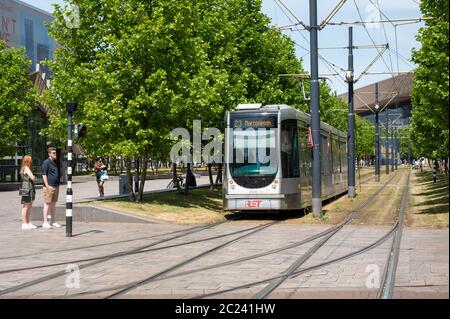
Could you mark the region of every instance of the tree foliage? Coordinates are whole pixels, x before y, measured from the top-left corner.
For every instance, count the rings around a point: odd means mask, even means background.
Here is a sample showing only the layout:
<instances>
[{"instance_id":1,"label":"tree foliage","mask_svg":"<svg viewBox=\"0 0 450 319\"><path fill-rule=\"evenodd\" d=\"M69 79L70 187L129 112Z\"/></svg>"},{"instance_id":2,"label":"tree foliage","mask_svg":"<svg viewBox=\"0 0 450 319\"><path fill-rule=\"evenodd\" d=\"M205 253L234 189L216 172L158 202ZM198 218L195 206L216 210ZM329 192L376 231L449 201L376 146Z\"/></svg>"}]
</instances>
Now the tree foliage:
<instances>
[{"instance_id":1,"label":"tree foliage","mask_svg":"<svg viewBox=\"0 0 450 319\"><path fill-rule=\"evenodd\" d=\"M170 1L166 0L142 1L77 0L80 13L80 28L70 29L65 23L63 7L55 6L55 19L50 28L50 33L60 45L55 54L55 60L49 63L53 73L52 87L44 99L52 110L47 133L63 142L67 123L64 105L69 101L78 101L79 107L73 119L87 125L88 135L81 143L89 156L121 156L126 159L168 156L171 144L168 133L175 127L191 128L193 119L201 119L203 126L222 128L224 111L233 107L237 104L255 101L297 104L302 104L300 88L294 81L279 81L279 73L302 73L301 64L295 57L293 42L269 26L269 19L261 13L261 0Z\"/></svg>"},{"instance_id":2,"label":"tree foliage","mask_svg":"<svg viewBox=\"0 0 450 319\"><path fill-rule=\"evenodd\" d=\"M7 48L4 42L0 40L0 137L0 157L14 155L18 147L25 138L27 134L26 125L26 119L35 105L34 94L28 72L31 62L25 55L23 49Z\"/></svg>"},{"instance_id":3,"label":"tree foliage","mask_svg":"<svg viewBox=\"0 0 450 319\"><path fill-rule=\"evenodd\" d=\"M322 83L321 88L321 120L345 132L348 132L348 105L342 100L331 94L331 90L326 83ZM370 122L356 115L355 118L355 155L359 158L365 157L367 158L374 155L375 149L374 145L375 143L375 128Z\"/></svg>"},{"instance_id":4,"label":"tree foliage","mask_svg":"<svg viewBox=\"0 0 450 319\"><path fill-rule=\"evenodd\" d=\"M233 108L239 103L288 104L305 111L307 107L303 97L300 83L293 78L281 78L279 74L294 73L304 73L301 61L295 57L294 42L275 28L270 27L270 19L261 12L261 0L203 0L199 1L143 0L124 1L120 0L76 0L80 13L80 26L76 29L69 28L65 23L63 7L55 6L55 19L50 26L50 33L60 45L54 54L55 60L49 63L53 73L52 86L45 97L45 101L51 108L48 134L64 143L67 122L65 104L70 101L76 101L80 105L74 116L74 121L87 126L87 136L80 142L88 155L92 157L99 156L123 157L128 161L127 169L130 177L131 160L135 158L168 160L170 147L175 143L169 139L170 130L177 127L192 129L193 120L201 119L203 128L215 127L223 131L224 112ZM335 107L339 103L328 86L322 86L323 109Z\"/></svg>"},{"instance_id":5,"label":"tree foliage","mask_svg":"<svg viewBox=\"0 0 450 319\"><path fill-rule=\"evenodd\" d=\"M423 14L431 19L426 21L425 27L421 28L417 37L421 44L421 49L413 51L413 61L419 65L414 74L412 98L413 96L412 129L411 135L414 151L417 155L432 158L439 158L448 157L449 120L449 70L448 66L449 60L448 50L449 24L449 2L445 0L423 0L420 7Z\"/></svg>"}]
</instances>

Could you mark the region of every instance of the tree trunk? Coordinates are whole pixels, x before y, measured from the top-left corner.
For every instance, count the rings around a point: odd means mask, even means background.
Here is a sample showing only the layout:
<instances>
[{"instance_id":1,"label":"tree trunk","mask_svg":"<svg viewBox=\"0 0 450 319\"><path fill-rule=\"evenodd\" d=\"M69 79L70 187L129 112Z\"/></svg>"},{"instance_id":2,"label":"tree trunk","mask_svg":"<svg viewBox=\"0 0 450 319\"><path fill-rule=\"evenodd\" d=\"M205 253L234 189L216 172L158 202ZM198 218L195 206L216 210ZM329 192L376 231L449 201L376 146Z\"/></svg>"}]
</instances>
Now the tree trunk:
<instances>
[{"instance_id":1,"label":"tree trunk","mask_svg":"<svg viewBox=\"0 0 450 319\"><path fill-rule=\"evenodd\" d=\"M213 190L214 188L214 183L212 173L212 164L208 163L207 166L209 179L210 185L210 190Z\"/></svg>"},{"instance_id":2,"label":"tree trunk","mask_svg":"<svg viewBox=\"0 0 450 319\"><path fill-rule=\"evenodd\" d=\"M133 176L131 170L131 160L127 158L126 163L127 182L127 191L129 195L129 200L131 201L135 201L135 195L133 191Z\"/></svg>"},{"instance_id":3,"label":"tree trunk","mask_svg":"<svg viewBox=\"0 0 450 319\"><path fill-rule=\"evenodd\" d=\"M216 179L215 186L217 187L220 183L224 182L222 180L222 172L223 164L218 164L218 169Z\"/></svg>"},{"instance_id":4,"label":"tree trunk","mask_svg":"<svg viewBox=\"0 0 450 319\"><path fill-rule=\"evenodd\" d=\"M182 188L181 190L181 185L179 183L177 176L177 164L175 163L173 163L173 180L177 189L180 192L178 193L183 193Z\"/></svg>"},{"instance_id":5,"label":"tree trunk","mask_svg":"<svg viewBox=\"0 0 450 319\"><path fill-rule=\"evenodd\" d=\"M188 185L189 175L192 174L191 169L191 165L189 162L186 167L185 182L184 186L183 195L188 195Z\"/></svg>"},{"instance_id":6,"label":"tree trunk","mask_svg":"<svg viewBox=\"0 0 450 319\"><path fill-rule=\"evenodd\" d=\"M141 174L141 180L139 190L138 198L138 202L142 202L143 200L143 195L146 178L148 164L148 160L146 157L146 153L142 161Z\"/></svg>"}]
</instances>

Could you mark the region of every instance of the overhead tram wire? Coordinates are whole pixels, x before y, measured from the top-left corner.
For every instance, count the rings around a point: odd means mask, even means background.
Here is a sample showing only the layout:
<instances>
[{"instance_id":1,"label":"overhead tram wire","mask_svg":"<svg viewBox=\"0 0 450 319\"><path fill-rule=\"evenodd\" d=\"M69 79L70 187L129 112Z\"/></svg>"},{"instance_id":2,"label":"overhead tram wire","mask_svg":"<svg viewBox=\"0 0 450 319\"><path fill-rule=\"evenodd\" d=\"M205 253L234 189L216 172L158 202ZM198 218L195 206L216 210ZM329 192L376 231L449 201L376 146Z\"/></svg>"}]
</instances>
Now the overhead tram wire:
<instances>
[{"instance_id":1,"label":"overhead tram wire","mask_svg":"<svg viewBox=\"0 0 450 319\"><path fill-rule=\"evenodd\" d=\"M394 73L393 68L391 69L382 56L381 58L385 65L391 74L392 84L390 90L395 89L398 93L399 95L400 89L406 80L408 78L406 77L403 78L399 84L398 81L395 77ZM367 34L374 45L375 45L375 43L366 26L367 21L363 21L363 20L360 9L358 5L355 0L353 0L353 2L360 18L360 22L358 23L362 24ZM405 21L424 20L429 19L424 17L425 18L411 19L399 19L395 20L391 19L388 18L388 20L381 22L387 22L393 24L393 21ZM394 50L389 46L388 51L389 50ZM385 106L386 108L392 99ZM380 11L381 14L385 15L387 19L386 15Z\"/></svg>"},{"instance_id":2,"label":"overhead tram wire","mask_svg":"<svg viewBox=\"0 0 450 319\"><path fill-rule=\"evenodd\" d=\"M419 23L432 18L424 17L420 17L418 18L403 18L399 19L381 20L371 20L363 21L362 19L353 21L328 22L328 25L334 26L355 25L359 25L377 23L394 23L402 25L402 24ZM288 25L283 27L283 28L287 28L292 27L295 25Z\"/></svg>"},{"instance_id":3,"label":"overhead tram wire","mask_svg":"<svg viewBox=\"0 0 450 319\"><path fill-rule=\"evenodd\" d=\"M292 24L291 24L300 34L307 43L309 42L298 27L298 25L306 25L285 5L279 0L275 0L275 2L288 19ZM346 70L333 63L329 61L319 54L319 57L323 62L328 69L333 73L335 72L341 79L343 83L337 82L345 89L345 79L335 68L339 69L343 72L347 71ZM368 31L362 18L361 14L359 14L361 21L351 22L354 23L358 22L358 23L363 25L368 35L372 42L372 48L386 47L382 46L376 45L373 39ZM380 55L384 63L390 72L385 74L391 74L393 81L393 86L397 83L394 79L394 73L392 64L391 62L391 69L384 59L382 55ZM277 1L283 4L286 9L299 23L294 23L287 13L286 13L282 7L278 5ZM420 21L427 18L419 18L417 19L400 19L395 21ZM329 22L329 19L325 19L323 22L323 28L326 24L333 25L342 24L338 23ZM295 44L304 50L308 52L310 51L308 49L295 42ZM393 50L389 44L389 40L385 34L388 44L387 50L397 51ZM378 21L379 22L388 22L392 24L394 22L390 19L385 21ZM334 11L329 15L330 20L335 13ZM343 4L342 0L338 5L339 9ZM377 21L369 21L367 23L372 23ZM380 50L377 50L379 54L380 54ZM390 55L391 61L392 62L391 53ZM334 78L337 76L333 74ZM396 88L398 92L398 85ZM405 61L408 60L404 57ZM370 66L374 63L373 61ZM404 81L400 82L403 84ZM382 14L386 16L383 12ZM411 65L408 61L407 63Z\"/></svg>"},{"instance_id":4,"label":"overhead tram wire","mask_svg":"<svg viewBox=\"0 0 450 319\"><path fill-rule=\"evenodd\" d=\"M374 46L376 45L374 40L372 36L368 30L366 24L365 24L359 7L356 1L357 0L353 0L353 2L355 6L359 17L364 29L371 41ZM390 72L394 72L393 71L389 66L383 57L382 55L381 57L382 61ZM392 76L392 79L395 84L394 76ZM399 89L400 88L396 87L396 91L399 91ZM380 54L380 51L377 47L376 49Z\"/></svg>"},{"instance_id":5,"label":"overhead tram wire","mask_svg":"<svg viewBox=\"0 0 450 319\"><path fill-rule=\"evenodd\" d=\"M299 24L305 27L305 31L308 27L280 0L274 0L276 5L279 7L282 12L295 28L306 42L309 43L308 39L306 38L298 27ZM342 68L324 58L321 54L318 54L319 59L323 61L325 65L331 73L336 73L341 79L344 83L338 82L341 86L345 88L345 80L343 76L333 67L335 67L339 69L344 72L347 71ZM310 50L294 41L295 45L299 46L301 48L309 53L310 53ZM289 15L289 14L299 22L295 24ZM283 6L282 8L278 3L279 1Z\"/></svg>"},{"instance_id":6,"label":"overhead tram wire","mask_svg":"<svg viewBox=\"0 0 450 319\"><path fill-rule=\"evenodd\" d=\"M387 108L393 99L400 93L400 89L403 85L407 78L406 76L402 79L401 83L398 83L398 81L395 76L393 72L393 68L392 70L381 55L382 60L387 68L390 72L391 74L392 84L389 90L392 91L394 88L397 93L397 94L391 97L391 98L385 105L382 109L383 109ZM366 25L363 20L359 7L355 0L353 0L353 2L355 6L363 26L372 43L375 45L375 42L367 29ZM388 23L392 23L392 20L388 19ZM378 47L377 50L379 52Z\"/></svg>"},{"instance_id":7,"label":"overhead tram wire","mask_svg":"<svg viewBox=\"0 0 450 319\"><path fill-rule=\"evenodd\" d=\"M393 23L393 21L382 11L380 7L379 0L376 0L376 6L373 0L369 0L377 9L381 15L385 17L394 28L395 38L395 42L396 50L392 49L390 45L388 46L390 62L391 64L391 68L393 71L391 52L392 51L396 54L396 58L397 74L399 73L399 57L401 56L398 50L397 29L397 25ZM402 56L403 61L411 67L414 68L414 64L413 66L407 59ZM384 24L382 24L387 43L389 44L389 41L387 37L386 30ZM402 83L403 85L403 80Z\"/></svg>"},{"instance_id":8,"label":"overhead tram wire","mask_svg":"<svg viewBox=\"0 0 450 319\"><path fill-rule=\"evenodd\" d=\"M379 4L379 0L376 0L376 6L375 3L371 0L369 0L377 9L381 15L384 15L390 22L390 19L382 12ZM389 38L388 38L385 26L385 24L382 24L382 26L385 38L386 38L386 42L388 43L388 48L390 47L389 42ZM391 51L389 51L389 55L390 65L392 70L394 69L393 67L392 56ZM394 25L391 21L390 23L394 26Z\"/></svg>"}]
</instances>

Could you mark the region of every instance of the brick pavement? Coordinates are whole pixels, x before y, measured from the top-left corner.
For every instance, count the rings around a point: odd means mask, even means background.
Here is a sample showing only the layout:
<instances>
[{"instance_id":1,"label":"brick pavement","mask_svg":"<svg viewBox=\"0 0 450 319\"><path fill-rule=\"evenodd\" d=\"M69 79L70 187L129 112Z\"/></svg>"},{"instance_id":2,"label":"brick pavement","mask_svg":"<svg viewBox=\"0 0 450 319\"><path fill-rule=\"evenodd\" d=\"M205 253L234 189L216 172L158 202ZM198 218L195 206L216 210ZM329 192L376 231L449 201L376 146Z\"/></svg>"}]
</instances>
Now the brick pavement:
<instances>
[{"instance_id":1,"label":"brick pavement","mask_svg":"<svg viewBox=\"0 0 450 319\"><path fill-rule=\"evenodd\" d=\"M74 237L66 239L64 228L47 230L20 231L19 206L15 193L0 193L0 270L25 267L97 257L117 252L129 250L173 236L164 234L192 227L162 223L156 224L74 223ZM90 298L103 298L124 285L150 276L215 246L242 235L239 234L186 245L119 257L80 269L80 288L68 288L66 284L69 273L0 297L5 298L53 298L57 297ZM289 267L292 262L317 242L317 240L292 249L227 266L154 281L127 292L122 298L189 298L202 294L226 289L278 275ZM395 298L448 298L448 253L449 229L437 230L406 228L403 233L402 244L394 294ZM385 242L377 248L353 258L302 274L283 283L270 297L275 298L374 298L377 289L365 287L369 274L367 266L377 267L380 275L384 269L389 242ZM295 225L282 223L274 225L242 239L173 271L171 275L277 248L308 237L330 227L325 225ZM348 225L340 231L301 267L308 267L353 251L378 239L388 231L389 227ZM266 221L247 220L226 223L160 244L153 248L226 234L253 227ZM66 265L0 274L0 291L60 271L66 272ZM214 297L219 298L251 298L264 284ZM86 195L96 184L85 183ZM81 266L87 263L79 262L75 265ZM77 191L81 194L82 183Z\"/></svg>"}]
</instances>

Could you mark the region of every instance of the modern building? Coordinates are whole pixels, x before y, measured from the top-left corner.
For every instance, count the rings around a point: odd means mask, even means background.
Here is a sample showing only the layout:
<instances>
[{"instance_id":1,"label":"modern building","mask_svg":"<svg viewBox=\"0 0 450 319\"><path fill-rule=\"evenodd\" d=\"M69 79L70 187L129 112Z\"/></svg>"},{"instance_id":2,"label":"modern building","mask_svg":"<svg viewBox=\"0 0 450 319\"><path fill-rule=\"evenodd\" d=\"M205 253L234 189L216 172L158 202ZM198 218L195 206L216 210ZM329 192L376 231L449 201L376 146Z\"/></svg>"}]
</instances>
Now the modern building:
<instances>
[{"instance_id":1,"label":"modern building","mask_svg":"<svg viewBox=\"0 0 450 319\"><path fill-rule=\"evenodd\" d=\"M387 128L391 129L392 127L397 128L410 125L412 105L411 93L413 76L413 72L406 72L382 81L377 82L378 86L378 104L381 111L379 114L379 120L381 129L385 134ZM376 83L354 90L354 107L355 113L367 120L375 125L375 108L376 102L375 91ZM399 142L397 139L393 142L389 139L387 142L385 138L381 138L381 157L384 164L386 149L389 158L391 156L392 144L398 146ZM347 103L348 101L348 94L343 94L338 96Z\"/></svg>"},{"instance_id":2,"label":"modern building","mask_svg":"<svg viewBox=\"0 0 450 319\"><path fill-rule=\"evenodd\" d=\"M36 64L47 59L52 59L55 46L55 42L49 35L46 23L50 23L53 19L51 14L18 0L0 0L0 39L6 42L7 46L12 47L24 47L27 55L32 62L31 70L35 70Z\"/></svg>"},{"instance_id":3,"label":"modern building","mask_svg":"<svg viewBox=\"0 0 450 319\"><path fill-rule=\"evenodd\" d=\"M18 0L0 0L0 40L5 41L8 47L23 47L32 63L30 69L30 78L40 94L49 87L49 73L47 67L41 65L40 61L51 60L56 46L55 41L49 36L46 24L51 22L53 18L49 13ZM40 130L47 126L46 106L38 103L29 116L26 124L29 131L29 135L23 145L18 149L18 153L14 156L0 159L0 189L6 187L4 183L11 184L19 181L19 176L18 172L23 154L31 155L33 159L33 166L38 177L43 160L47 157L47 137L39 135Z\"/></svg>"}]
</instances>

